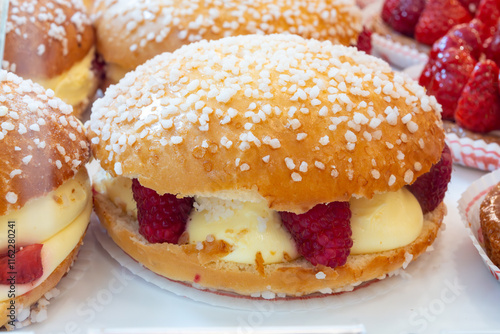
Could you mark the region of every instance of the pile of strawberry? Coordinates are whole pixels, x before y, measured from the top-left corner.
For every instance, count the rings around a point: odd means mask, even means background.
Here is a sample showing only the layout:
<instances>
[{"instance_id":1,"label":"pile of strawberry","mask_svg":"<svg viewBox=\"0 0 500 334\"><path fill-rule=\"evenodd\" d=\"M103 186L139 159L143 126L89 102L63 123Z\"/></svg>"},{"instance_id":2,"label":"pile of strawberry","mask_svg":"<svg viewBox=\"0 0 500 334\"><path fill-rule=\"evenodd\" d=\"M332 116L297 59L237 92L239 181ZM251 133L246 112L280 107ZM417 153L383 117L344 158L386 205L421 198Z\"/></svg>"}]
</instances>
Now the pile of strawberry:
<instances>
[{"instance_id":1,"label":"pile of strawberry","mask_svg":"<svg viewBox=\"0 0 500 334\"><path fill-rule=\"evenodd\" d=\"M298 214L287 212L280 212L283 224L289 231L296 243L299 253L306 259L314 265L324 265L334 268L345 264L349 255L353 242L351 238L352 233L350 225L351 212L348 202L333 202L326 204L318 204L306 213ZM142 186L137 179L134 179L132 189L138 212L139 232L151 243L160 243L165 242L177 244L185 228L191 210L193 206L193 199L189 197L179 198L171 194L160 195L153 190ZM452 160L449 148L445 146L440 161L432 167L430 171L418 178L415 183L408 187L420 203L423 213L431 212L442 202L451 177L452 165Z\"/></svg>"},{"instance_id":2,"label":"pile of strawberry","mask_svg":"<svg viewBox=\"0 0 500 334\"><path fill-rule=\"evenodd\" d=\"M383 21L396 31L407 36L415 38L419 42L424 44L431 45L437 40L446 34L449 29L458 24L466 23L472 20L474 15L478 15L479 13L486 14L488 9L481 0L385 0L381 15Z\"/></svg>"},{"instance_id":3,"label":"pile of strawberry","mask_svg":"<svg viewBox=\"0 0 500 334\"><path fill-rule=\"evenodd\" d=\"M468 22L455 26L433 44L428 60L418 82L427 89L427 93L434 96L443 108L442 118L448 120L453 120L463 128L476 132L483 133L500 129L500 93L499 88L500 44L500 2L496 0L482 0L475 18Z\"/></svg>"}]
</instances>

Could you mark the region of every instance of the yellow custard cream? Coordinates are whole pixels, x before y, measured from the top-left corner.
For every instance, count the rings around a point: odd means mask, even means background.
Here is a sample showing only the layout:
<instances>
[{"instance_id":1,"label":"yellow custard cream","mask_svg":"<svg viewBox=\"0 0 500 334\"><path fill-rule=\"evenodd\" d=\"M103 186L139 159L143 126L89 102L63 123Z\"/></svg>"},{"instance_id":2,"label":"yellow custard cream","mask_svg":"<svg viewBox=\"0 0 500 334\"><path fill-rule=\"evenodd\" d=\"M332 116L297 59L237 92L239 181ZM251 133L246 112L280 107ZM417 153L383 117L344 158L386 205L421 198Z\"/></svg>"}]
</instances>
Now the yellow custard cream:
<instances>
[{"instance_id":1,"label":"yellow custard cream","mask_svg":"<svg viewBox=\"0 0 500 334\"><path fill-rule=\"evenodd\" d=\"M7 220L14 220L16 231L16 247L36 243L44 244L41 252L43 271L43 276L35 281L27 284L16 284L16 295L19 296L31 290L43 282L64 260L76 246L82 237L89 223L92 210L92 199L89 180L86 169L82 168L75 177L63 183L60 187L44 196L30 201L20 209L5 216L0 217L0 229L7 228ZM9 285L0 285L0 302L7 300ZM0 232L2 250L7 248L6 232Z\"/></svg>"},{"instance_id":2,"label":"yellow custard cream","mask_svg":"<svg viewBox=\"0 0 500 334\"><path fill-rule=\"evenodd\" d=\"M233 251L223 258L224 260L241 263L255 264L256 254L260 252L265 263L276 263L297 258L298 254L294 242L289 233L282 225L279 213L268 208L266 202L244 202L224 200L213 198L195 197L194 208L191 212L186 229L189 235L189 242L194 243L205 241L210 234L217 240L223 240L233 246Z\"/></svg>"},{"instance_id":3,"label":"yellow custard cream","mask_svg":"<svg viewBox=\"0 0 500 334\"><path fill-rule=\"evenodd\" d=\"M53 236L71 223L84 211L91 199L91 188L86 169L82 168L73 178L66 181L58 188L44 196L30 200L21 209L10 212L5 215L0 217L0 251L7 249L8 239L8 221L14 221L16 228L16 242L19 246L42 242Z\"/></svg>"},{"instance_id":4,"label":"yellow custard cream","mask_svg":"<svg viewBox=\"0 0 500 334\"><path fill-rule=\"evenodd\" d=\"M125 177L112 177L101 168L93 177L93 184L96 191L103 194L105 193L114 204L122 209L122 211L136 218L137 218L137 210L136 203L133 197L132 188L132 180Z\"/></svg>"},{"instance_id":5,"label":"yellow custard cream","mask_svg":"<svg viewBox=\"0 0 500 334\"><path fill-rule=\"evenodd\" d=\"M33 79L39 84L48 89L52 89L56 96L60 98L67 103L73 106L77 106L81 102L88 98L95 90L97 86L97 81L94 73L92 70L92 62L95 51L93 47L88 54L79 62L72 67L67 71L56 77L49 79Z\"/></svg>"},{"instance_id":6,"label":"yellow custard cream","mask_svg":"<svg viewBox=\"0 0 500 334\"><path fill-rule=\"evenodd\" d=\"M405 187L397 191L376 195L371 199L351 199L350 206L352 214L351 223L353 246L351 249L351 254L358 254L378 252L393 249L404 246L414 241L421 232L423 224L423 215L420 205L415 197Z\"/></svg>"},{"instance_id":7,"label":"yellow custard cream","mask_svg":"<svg viewBox=\"0 0 500 334\"><path fill-rule=\"evenodd\" d=\"M127 69L119 65L112 63L108 63L106 66L106 74L107 78L109 78L112 83L115 84L119 82L127 73L133 70L134 69Z\"/></svg>"}]
</instances>

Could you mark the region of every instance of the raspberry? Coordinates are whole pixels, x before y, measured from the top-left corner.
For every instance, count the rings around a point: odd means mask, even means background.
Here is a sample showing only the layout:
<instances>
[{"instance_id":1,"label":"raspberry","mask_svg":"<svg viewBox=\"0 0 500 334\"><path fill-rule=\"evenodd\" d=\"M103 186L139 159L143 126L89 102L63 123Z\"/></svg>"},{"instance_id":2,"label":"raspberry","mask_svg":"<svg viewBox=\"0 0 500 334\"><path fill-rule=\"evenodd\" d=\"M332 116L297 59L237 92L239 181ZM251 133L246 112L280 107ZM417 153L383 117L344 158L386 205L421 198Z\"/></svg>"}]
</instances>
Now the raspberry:
<instances>
[{"instance_id":1,"label":"raspberry","mask_svg":"<svg viewBox=\"0 0 500 334\"><path fill-rule=\"evenodd\" d=\"M366 52L367 54L371 54L372 45L371 43L371 39L372 31L371 31L365 27L363 27L363 31L359 34L357 44L357 48L362 51Z\"/></svg>"},{"instance_id":2,"label":"raspberry","mask_svg":"<svg viewBox=\"0 0 500 334\"><path fill-rule=\"evenodd\" d=\"M478 63L473 70L472 74L462 92L455 115L455 119L458 125L475 132L479 132L483 133L495 130L500 128L500 97L498 91L499 77L499 69L495 62L491 60L485 60Z\"/></svg>"},{"instance_id":3,"label":"raspberry","mask_svg":"<svg viewBox=\"0 0 500 334\"><path fill-rule=\"evenodd\" d=\"M297 215L289 212L280 212L282 221L285 227L289 230L297 245L299 253L306 259L314 265L320 264L334 268L345 264L353 243L351 237L352 233L350 223L351 213L348 202L333 202L328 204L321 204L317 205L306 213Z\"/></svg>"},{"instance_id":4,"label":"raspberry","mask_svg":"<svg viewBox=\"0 0 500 334\"><path fill-rule=\"evenodd\" d=\"M415 28L415 39L420 42L426 44L431 45L436 41L447 33L449 29L458 24L469 22L472 18L469 13L461 4L458 0L433 0L427 2Z\"/></svg>"},{"instance_id":5,"label":"raspberry","mask_svg":"<svg viewBox=\"0 0 500 334\"><path fill-rule=\"evenodd\" d=\"M386 0L382 10L382 18L391 28L400 33L412 37L414 34L416 25L425 6L425 0Z\"/></svg>"},{"instance_id":6,"label":"raspberry","mask_svg":"<svg viewBox=\"0 0 500 334\"><path fill-rule=\"evenodd\" d=\"M454 119L454 115L461 92L474 68L476 61L467 50L452 47L440 52L438 59L430 59L426 65L419 80L420 84L427 88L428 94L436 96L437 101L443 106L443 111L442 115L443 119Z\"/></svg>"},{"instance_id":7,"label":"raspberry","mask_svg":"<svg viewBox=\"0 0 500 334\"><path fill-rule=\"evenodd\" d=\"M12 284L9 280L11 276L10 272L15 272L15 284L24 284L32 282L43 275L43 269L41 256L42 244L33 244L16 251L15 256L15 260L12 265L13 259L6 255L0 258L0 284Z\"/></svg>"},{"instance_id":8,"label":"raspberry","mask_svg":"<svg viewBox=\"0 0 500 334\"><path fill-rule=\"evenodd\" d=\"M97 78L99 78L101 81L106 79L106 64L103 58L100 54L97 53L94 57L91 63L91 68Z\"/></svg>"},{"instance_id":9,"label":"raspberry","mask_svg":"<svg viewBox=\"0 0 500 334\"><path fill-rule=\"evenodd\" d=\"M408 186L413 195L416 197L420 204L424 214L434 210L443 200L451 177L452 169L452 159L449 147L445 144L440 161L431 167L430 171L420 176L412 185Z\"/></svg>"},{"instance_id":10,"label":"raspberry","mask_svg":"<svg viewBox=\"0 0 500 334\"><path fill-rule=\"evenodd\" d=\"M159 195L156 191L142 186L137 179L134 179L132 185L133 196L137 204L139 227L139 232L151 243L161 243L165 242L177 244L179 238L184 231L188 217L194 201L192 197L178 198L174 195L170 194Z\"/></svg>"}]
</instances>

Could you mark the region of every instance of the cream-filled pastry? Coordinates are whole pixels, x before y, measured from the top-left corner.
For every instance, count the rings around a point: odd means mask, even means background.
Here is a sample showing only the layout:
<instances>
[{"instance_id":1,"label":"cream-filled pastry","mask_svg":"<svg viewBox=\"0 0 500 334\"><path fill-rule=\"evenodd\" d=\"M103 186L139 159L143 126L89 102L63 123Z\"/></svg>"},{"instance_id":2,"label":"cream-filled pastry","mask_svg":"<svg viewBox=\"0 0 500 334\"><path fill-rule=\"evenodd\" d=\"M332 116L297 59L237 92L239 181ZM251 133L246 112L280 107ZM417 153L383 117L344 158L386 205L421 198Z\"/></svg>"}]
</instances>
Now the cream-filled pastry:
<instances>
[{"instance_id":1,"label":"cream-filled pastry","mask_svg":"<svg viewBox=\"0 0 500 334\"><path fill-rule=\"evenodd\" d=\"M236 0L214 1L210 0L201 2L157 0L96 0L94 6L94 20L97 38L97 50L106 63L106 85L117 83L124 75L149 59L164 52L171 52L184 45L204 39L214 40L229 36L256 34L286 33L297 34L303 37L325 40L345 45L355 45L362 27L361 20L361 11L353 0L274 1L262 0Z\"/></svg>"},{"instance_id":2,"label":"cream-filled pastry","mask_svg":"<svg viewBox=\"0 0 500 334\"><path fill-rule=\"evenodd\" d=\"M47 0L11 0L10 4L6 27L5 53L2 67L26 79L30 79L55 92L62 100L73 107L75 115L79 116L87 109L96 92L100 76L97 69L93 64L95 53L95 36L91 21L86 9L80 0L57 1Z\"/></svg>"},{"instance_id":3,"label":"cream-filled pastry","mask_svg":"<svg viewBox=\"0 0 500 334\"><path fill-rule=\"evenodd\" d=\"M202 41L156 57L129 73L94 105L90 120L86 125L93 153L107 175L94 184L94 205L101 222L115 242L135 260L162 276L204 288L228 291L251 296L298 296L351 290L362 283L383 277L402 268L425 251L435 239L446 211L443 200L451 174L451 156L445 144L439 105L415 82L405 75L393 72L387 63L351 48L289 35L276 34L230 37L214 41Z\"/></svg>"},{"instance_id":4,"label":"cream-filled pastry","mask_svg":"<svg viewBox=\"0 0 500 334\"><path fill-rule=\"evenodd\" d=\"M20 322L17 318L21 311L35 309L38 300L55 287L64 274L71 268L88 226L92 209L92 194L89 177L85 166L89 158L89 147L82 123L72 115L72 108L54 95L53 90L47 90L30 80L25 80L12 73L0 70L0 187L1 191L0 214L0 327L10 329L21 327L38 317L32 317Z\"/></svg>"}]
</instances>

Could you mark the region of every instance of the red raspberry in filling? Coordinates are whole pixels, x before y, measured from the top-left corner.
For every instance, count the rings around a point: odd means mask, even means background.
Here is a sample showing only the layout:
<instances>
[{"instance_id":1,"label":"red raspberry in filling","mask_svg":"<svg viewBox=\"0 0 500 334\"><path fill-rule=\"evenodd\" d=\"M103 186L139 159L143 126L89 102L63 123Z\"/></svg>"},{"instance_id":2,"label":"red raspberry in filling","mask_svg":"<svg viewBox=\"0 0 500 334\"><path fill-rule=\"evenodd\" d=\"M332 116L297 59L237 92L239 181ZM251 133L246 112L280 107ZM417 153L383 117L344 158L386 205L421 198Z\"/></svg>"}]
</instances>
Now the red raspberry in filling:
<instances>
[{"instance_id":1,"label":"red raspberry in filling","mask_svg":"<svg viewBox=\"0 0 500 334\"><path fill-rule=\"evenodd\" d=\"M8 254L0 255L0 284L9 284L13 283L18 284L24 284L32 282L43 275L43 269L41 255L43 244L33 244L19 249L15 254L15 259ZM15 277L15 282L11 282L10 279L12 275ZM16 274L9 274L13 272Z\"/></svg>"},{"instance_id":2,"label":"red raspberry in filling","mask_svg":"<svg viewBox=\"0 0 500 334\"><path fill-rule=\"evenodd\" d=\"M161 243L165 242L177 244L179 238L184 231L189 214L193 206L194 199L190 197L178 198L174 195L170 194L159 195L156 191L142 186L137 179L134 179L132 185L133 196L137 204L139 227L139 232L151 243Z\"/></svg>"},{"instance_id":3,"label":"red raspberry in filling","mask_svg":"<svg viewBox=\"0 0 500 334\"><path fill-rule=\"evenodd\" d=\"M282 221L284 225L290 232L297 245L299 253L306 259L314 265L320 264L334 268L345 264L353 243L351 237L352 233L350 223L351 213L348 202L334 202L326 204L320 204L303 214L296 214L288 212L280 212Z\"/></svg>"},{"instance_id":4,"label":"red raspberry in filling","mask_svg":"<svg viewBox=\"0 0 500 334\"><path fill-rule=\"evenodd\" d=\"M447 188L449 182L451 178L452 168L452 159L449 147L445 144L440 161L431 168L430 171L422 175L411 185L408 188L417 199L421 206L424 214L434 210L443 201Z\"/></svg>"}]
</instances>

